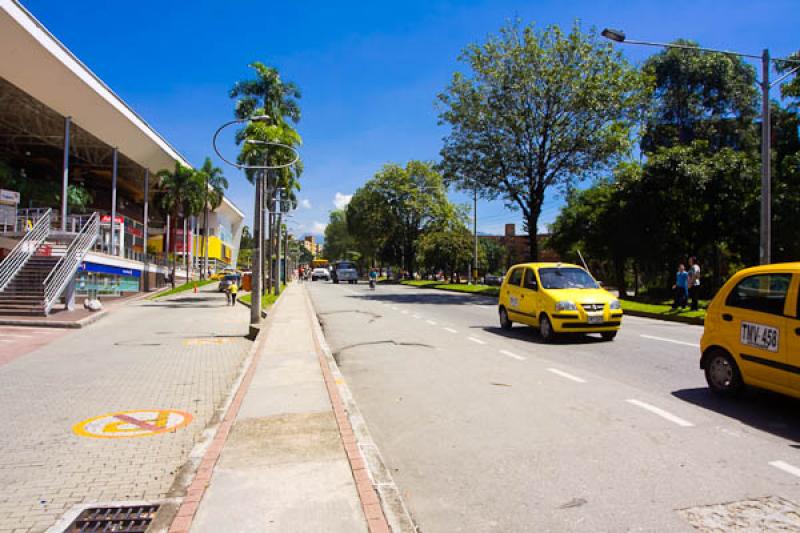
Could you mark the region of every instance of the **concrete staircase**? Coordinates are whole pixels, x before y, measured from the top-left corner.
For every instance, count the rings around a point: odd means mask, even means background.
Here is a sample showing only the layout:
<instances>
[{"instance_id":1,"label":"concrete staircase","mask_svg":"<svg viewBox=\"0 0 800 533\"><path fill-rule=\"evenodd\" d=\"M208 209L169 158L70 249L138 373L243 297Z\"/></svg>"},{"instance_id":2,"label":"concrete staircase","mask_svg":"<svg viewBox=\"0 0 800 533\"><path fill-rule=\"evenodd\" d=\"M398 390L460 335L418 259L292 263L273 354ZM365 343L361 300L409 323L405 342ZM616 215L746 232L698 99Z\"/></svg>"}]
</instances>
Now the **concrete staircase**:
<instances>
[{"instance_id":1,"label":"concrete staircase","mask_svg":"<svg viewBox=\"0 0 800 533\"><path fill-rule=\"evenodd\" d=\"M43 254L47 251L52 251L52 245L46 243L39 246L36 252L24 265L18 272L0 295L0 315L45 315L45 287L43 283L58 262L61 257Z\"/></svg>"}]
</instances>

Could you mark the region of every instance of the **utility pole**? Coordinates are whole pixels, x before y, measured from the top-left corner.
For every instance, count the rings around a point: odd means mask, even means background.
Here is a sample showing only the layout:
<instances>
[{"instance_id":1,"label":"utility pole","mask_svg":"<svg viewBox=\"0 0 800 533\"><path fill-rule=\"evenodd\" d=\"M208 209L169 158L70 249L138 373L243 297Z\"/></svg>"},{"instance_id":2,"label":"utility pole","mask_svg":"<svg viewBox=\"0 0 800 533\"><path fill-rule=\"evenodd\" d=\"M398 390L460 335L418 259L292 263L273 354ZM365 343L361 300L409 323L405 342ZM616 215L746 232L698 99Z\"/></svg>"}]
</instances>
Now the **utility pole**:
<instances>
[{"instance_id":1,"label":"utility pole","mask_svg":"<svg viewBox=\"0 0 800 533\"><path fill-rule=\"evenodd\" d=\"M282 238L281 223L282 219L281 215L282 211L282 187L276 187L276 195L275 208L277 223L276 221L277 247L276 254L277 262L277 266L274 270L276 274L275 291L275 296L280 295L281 289L281 266L280 262L281 258L281 244Z\"/></svg>"},{"instance_id":2,"label":"utility pole","mask_svg":"<svg viewBox=\"0 0 800 533\"><path fill-rule=\"evenodd\" d=\"M771 169L770 142L771 124L769 102L770 80L770 58L768 49L764 49L762 53L762 78L761 82L762 102L762 138L761 155L762 159L761 186L760 227L760 264L769 264L771 260Z\"/></svg>"},{"instance_id":3,"label":"utility pole","mask_svg":"<svg viewBox=\"0 0 800 533\"><path fill-rule=\"evenodd\" d=\"M251 292L250 323L254 325L261 323L261 281L263 242L262 219L262 180L261 173L256 173L255 195L254 224L254 239L256 243L255 257L253 259L251 278Z\"/></svg>"},{"instance_id":4,"label":"utility pole","mask_svg":"<svg viewBox=\"0 0 800 533\"><path fill-rule=\"evenodd\" d=\"M478 245L477 222L477 184L474 188L473 207L473 222L474 244L474 271L475 283L478 283L477 276L478 278ZM470 280L472 277L470 275Z\"/></svg>"}]
</instances>

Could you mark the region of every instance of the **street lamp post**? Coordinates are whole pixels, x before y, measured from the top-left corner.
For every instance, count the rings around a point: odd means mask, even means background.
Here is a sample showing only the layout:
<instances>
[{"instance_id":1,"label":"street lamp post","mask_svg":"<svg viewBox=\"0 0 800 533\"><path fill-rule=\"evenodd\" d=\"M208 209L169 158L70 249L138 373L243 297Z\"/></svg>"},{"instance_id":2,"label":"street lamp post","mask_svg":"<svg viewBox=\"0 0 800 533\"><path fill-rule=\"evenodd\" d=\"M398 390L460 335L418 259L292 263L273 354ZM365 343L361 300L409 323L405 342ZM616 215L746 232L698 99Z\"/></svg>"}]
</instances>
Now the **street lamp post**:
<instances>
[{"instance_id":1,"label":"street lamp post","mask_svg":"<svg viewBox=\"0 0 800 533\"><path fill-rule=\"evenodd\" d=\"M261 323L261 291L260 276L263 265L260 264L263 250L263 236L261 230L261 213L262 201L260 176L256 175L254 206L254 235L257 245L257 259L253 261L251 291L251 312L250 323L255 325ZM249 118L232 120L224 124L217 129L212 138L212 147L219 158L228 165L241 169L264 170L285 168L295 164L299 159L299 155L295 149L289 146L279 143L260 141L258 142L272 146L276 146L290 150L296 156L289 162L284 164L269 166L265 160L265 165L243 165L230 161L222 155L217 146L217 139L222 130L235 124L250 122L263 122L270 118L266 115L260 115Z\"/></svg>"},{"instance_id":2,"label":"street lamp post","mask_svg":"<svg viewBox=\"0 0 800 533\"><path fill-rule=\"evenodd\" d=\"M770 83L770 62L796 63L800 64L800 60L786 59L771 59L768 49L764 49L760 56L707 48L671 43L663 43L628 39L623 31L607 28L600 32L602 36L612 41L620 43L667 48L683 49L738 56L761 61L761 79L758 83L762 95L761 179L760 224L760 248L759 257L761 265L771 263L771 179L770 148L771 126L769 100L769 92L772 87L780 83L799 70L800 65L791 69L782 76Z\"/></svg>"}]
</instances>

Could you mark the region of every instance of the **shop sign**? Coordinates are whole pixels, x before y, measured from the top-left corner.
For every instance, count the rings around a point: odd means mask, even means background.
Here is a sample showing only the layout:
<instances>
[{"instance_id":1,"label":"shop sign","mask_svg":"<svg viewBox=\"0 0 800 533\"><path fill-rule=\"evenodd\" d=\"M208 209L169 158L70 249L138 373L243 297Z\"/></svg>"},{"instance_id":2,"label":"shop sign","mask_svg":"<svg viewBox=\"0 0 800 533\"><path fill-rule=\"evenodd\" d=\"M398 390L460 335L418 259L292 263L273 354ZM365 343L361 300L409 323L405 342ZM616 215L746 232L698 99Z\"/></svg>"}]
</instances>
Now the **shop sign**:
<instances>
[{"instance_id":1,"label":"shop sign","mask_svg":"<svg viewBox=\"0 0 800 533\"><path fill-rule=\"evenodd\" d=\"M111 220L111 216L109 215L101 215L100 218L100 222L102 223L106 223L110 224ZM124 220L122 216L116 216L114 219L115 223L120 224L122 224Z\"/></svg>"},{"instance_id":2,"label":"shop sign","mask_svg":"<svg viewBox=\"0 0 800 533\"><path fill-rule=\"evenodd\" d=\"M141 277L141 271L133 269L108 265L98 264L86 261L85 261L80 264L79 271L109 274L111 274L132 277Z\"/></svg>"},{"instance_id":3,"label":"shop sign","mask_svg":"<svg viewBox=\"0 0 800 533\"><path fill-rule=\"evenodd\" d=\"M5 189L0 189L0 204L11 205L18 205L20 201L20 194L18 191L14 191Z\"/></svg>"}]
</instances>

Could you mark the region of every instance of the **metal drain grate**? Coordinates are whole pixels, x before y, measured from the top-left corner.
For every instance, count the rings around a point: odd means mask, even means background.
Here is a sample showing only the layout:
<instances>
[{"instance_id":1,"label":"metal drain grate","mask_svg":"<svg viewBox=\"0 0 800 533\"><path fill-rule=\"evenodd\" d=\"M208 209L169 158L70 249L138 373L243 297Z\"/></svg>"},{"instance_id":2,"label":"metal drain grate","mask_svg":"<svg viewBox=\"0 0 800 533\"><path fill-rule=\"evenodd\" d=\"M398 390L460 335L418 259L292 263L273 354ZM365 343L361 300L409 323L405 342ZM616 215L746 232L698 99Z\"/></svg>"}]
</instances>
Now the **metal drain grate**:
<instances>
[{"instance_id":1,"label":"metal drain grate","mask_svg":"<svg viewBox=\"0 0 800 533\"><path fill-rule=\"evenodd\" d=\"M124 532L129 533L145 533L154 519L160 505L140 505L138 506L103 507L89 508L80 513L78 517L65 529L64 533Z\"/></svg>"}]
</instances>

